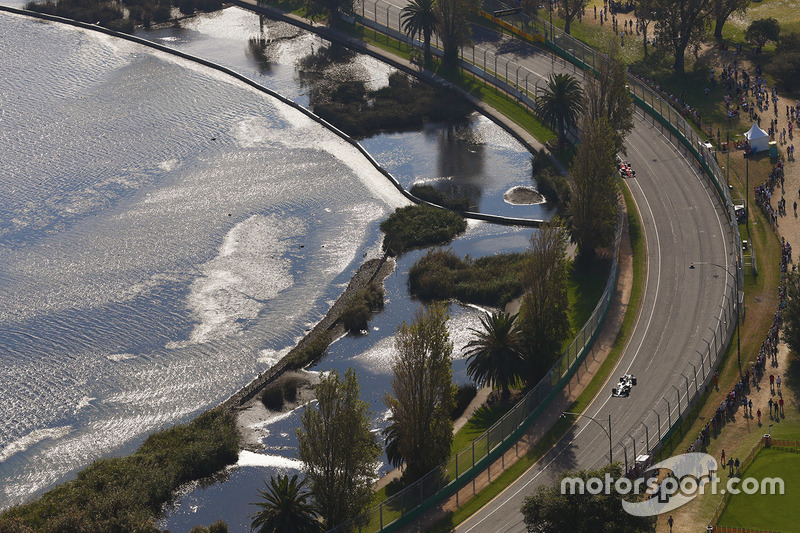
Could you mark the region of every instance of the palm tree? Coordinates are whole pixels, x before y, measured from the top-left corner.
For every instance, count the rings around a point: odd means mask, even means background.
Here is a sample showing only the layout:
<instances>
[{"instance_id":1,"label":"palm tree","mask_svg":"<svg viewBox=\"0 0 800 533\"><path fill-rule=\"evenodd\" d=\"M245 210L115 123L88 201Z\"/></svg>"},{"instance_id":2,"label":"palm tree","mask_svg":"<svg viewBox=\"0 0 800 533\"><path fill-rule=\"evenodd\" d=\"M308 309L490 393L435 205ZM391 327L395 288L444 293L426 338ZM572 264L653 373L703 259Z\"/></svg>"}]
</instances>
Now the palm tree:
<instances>
[{"instance_id":1,"label":"palm tree","mask_svg":"<svg viewBox=\"0 0 800 533\"><path fill-rule=\"evenodd\" d=\"M518 381L520 377L524 372L525 360L522 351L522 334L514 325L518 314L510 315L504 312L494 314L487 314L481 318L482 329L470 328L476 337L465 346L465 354L469 362L467 372L470 377L483 385L488 384L502 388L501 400L506 401L510 395L509 387Z\"/></svg>"},{"instance_id":2,"label":"palm tree","mask_svg":"<svg viewBox=\"0 0 800 533\"><path fill-rule=\"evenodd\" d=\"M401 15L402 30L412 38L418 35L422 36L424 45L424 61L425 65L429 65L431 61L431 49L430 42L432 33L438 21L434 8L435 0L411 0L410 4L403 8Z\"/></svg>"},{"instance_id":3,"label":"palm tree","mask_svg":"<svg viewBox=\"0 0 800 533\"><path fill-rule=\"evenodd\" d=\"M557 129L559 150L563 146L566 129L576 126L579 115L584 111L584 91L576 78L567 74L551 74L546 85L536 97L536 109L544 121Z\"/></svg>"},{"instance_id":4,"label":"palm tree","mask_svg":"<svg viewBox=\"0 0 800 533\"><path fill-rule=\"evenodd\" d=\"M322 529L315 510L309 501L310 493L303 490L306 480L298 481L296 473L291 479L286 475L270 478L266 491L258 490L264 501L253 503L263 509L250 516L252 520L251 528L260 533L319 533Z\"/></svg>"}]
</instances>

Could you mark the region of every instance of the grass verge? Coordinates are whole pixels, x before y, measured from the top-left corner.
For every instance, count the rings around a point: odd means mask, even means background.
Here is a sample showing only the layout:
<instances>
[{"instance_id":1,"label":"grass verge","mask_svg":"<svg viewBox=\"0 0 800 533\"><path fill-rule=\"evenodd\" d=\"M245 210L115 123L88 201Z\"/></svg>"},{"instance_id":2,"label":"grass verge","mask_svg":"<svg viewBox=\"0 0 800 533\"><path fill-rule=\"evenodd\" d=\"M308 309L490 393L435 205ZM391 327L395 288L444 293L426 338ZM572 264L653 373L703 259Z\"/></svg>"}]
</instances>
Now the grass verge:
<instances>
[{"instance_id":1,"label":"grass verge","mask_svg":"<svg viewBox=\"0 0 800 533\"><path fill-rule=\"evenodd\" d=\"M608 356L586 388L568 410L575 412L581 412L587 407L605 382L611 371L621 356L629 335L634 325L643 294L645 269L644 243L640 219L632 197L626 187L622 187L628 209L629 234L633 252L633 280L630 300L619 332ZM555 444L565 435L572 426L574 421L559 418L556 422L537 444L522 457L498 476L492 483L454 512L437 524L432 530L438 532L450 531L453 527L462 522L499 494L536 462Z\"/></svg>"}]
</instances>

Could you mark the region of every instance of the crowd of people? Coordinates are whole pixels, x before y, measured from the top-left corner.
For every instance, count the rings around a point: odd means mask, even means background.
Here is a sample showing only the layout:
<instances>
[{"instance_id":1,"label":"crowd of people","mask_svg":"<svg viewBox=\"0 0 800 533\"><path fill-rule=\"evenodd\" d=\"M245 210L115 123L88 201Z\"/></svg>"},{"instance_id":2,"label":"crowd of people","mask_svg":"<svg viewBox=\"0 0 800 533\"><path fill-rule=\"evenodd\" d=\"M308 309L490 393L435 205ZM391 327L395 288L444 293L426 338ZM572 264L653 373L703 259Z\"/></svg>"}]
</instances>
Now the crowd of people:
<instances>
[{"instance_id":1,"label":"crowd of people","mask_svg":"<svg viewBox=\"0 0 800 533\"><path fill-rule=\"evenodd\" d=\"M629 73L644 84L654 90L675 109L684 117L690 117L696 123L702 127L701 114L697 109L689 105L684 99L684 95L677 96L664 90L659 84L642 75L635 72L628 68Z\"/></svg>"},{"instance_id":2,"label":"crowd of people","mask_svg":"<svg viewBox=\"0 0 800 533\"><path fill-rule=\"evenodd\" d=\"M778 227L778 216L786 216L785 207L784 188L785 180L783 164L779 161L772 169L766 180L760 185L754 187L754 193L756 205L760 207L762 211L770 222L774 227ZM775 193L775 191L780 186L781 194L781 198L778 202L779 208L772 208L772 198ZM783 210L779 207L783 205Z\"/></svg>"},{"instance_id":3,"label":"crowd of people","mask_svg":"<svg viewBox=\"0 0 800 533\"><path fill-rule=\"evenodd\" d=\"M755 362L742 372L741 379L737 381L721 401L710 421L701 430L694 441L687 448L686 453L698 452L705 450L712 436L716 436L727 422L734 420L735 414L740 406L744 416L752 419L757 418L761 424L761 406L755 406L756 412L754 417L754 404L750 395L751 386L759 388L759 383L766 374L768 360L773 368L778 366L777 358L782 309L785 307L785 279L789 266L793 262L791 245L782 237L781 270L781 281L779 289L780 301L773 318L773 322L767 335L762 344ZM768 403L770 419L777 419L783 412L783 400L780 388L781 378L769 373L771 395L778 394L777 401L770 398ZM714 386L718 388L719 373L715 372L713 376ZM723 448L721 465L726 466L725 453ZM731 467L730 475L735 475L731 465L727 465Z\"/></svg>"}]
</instances>

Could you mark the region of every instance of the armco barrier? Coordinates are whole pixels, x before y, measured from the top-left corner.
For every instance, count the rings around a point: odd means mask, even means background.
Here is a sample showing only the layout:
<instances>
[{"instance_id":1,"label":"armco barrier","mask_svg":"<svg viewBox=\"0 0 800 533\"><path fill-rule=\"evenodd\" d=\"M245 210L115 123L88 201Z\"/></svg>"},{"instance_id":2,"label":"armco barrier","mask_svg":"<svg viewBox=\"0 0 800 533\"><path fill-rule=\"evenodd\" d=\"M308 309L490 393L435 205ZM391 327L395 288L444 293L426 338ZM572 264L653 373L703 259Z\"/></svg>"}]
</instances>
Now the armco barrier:
<instances>
[{"instance_id":1,"label":"armco barrier","mask_svg":"<svg viewBox=\"0 0 800 533\"><path fill-rule=\"evenodd\" d=\"M451 495L497 458L520 437L530 424L547 406L554 396L563 389L584 359L607 313L616 285L622 229L621 210L614 242L614 254L610 271L603 294L589 319L558 361L541 381L519 401L499 420L486 431L447 461L404 489L388 498L353 521L339 526L329 531L342 532L356 530L361 532L394 531L443 499Z\"/></svg>"},{"instance_id":2,"label":"armco barrier","mask_svg":"<svg viewBox=\"0 0 800 533\"><path fill-rule=\"evenodd\" d=\"M637 77L628 73L629 88L636 104L670 133L699 164L703 175L713 187L724 206L732 233L731 248L735 258L734 263L736 282L731 284L729 293L724 294L723 310L710 338L706 341L707 349L696 362L687 361L683 375L685 379L685 401L681 403L681 394L679 390L677 397L665 398L659 403L666 405L667 432L661 434L661 417L659 412L654 411L658 431L648 432L648 420L655 418L648 414L648 419L642 421L649 449L654 449L667 440L678 427L704 390L727 347L740 314L743 292L737 289L743 286L743 263L739 228L729 190L714 154L709 151L703 138L668 101ZM599 52L538 17L530 17L521 14L513 16L509 24L544 37L547 47L577 67L594 73L602 61L608 61L607 56ZM508 8L506 4L497 0L486 0L484 4L490 10ZM650 433L658 437L656 446L649 447ZM676 389L683 389L684 380L679 380ZM622 452L627 456L627 449L623 446ZM694 384L694 392L690 387L690 382ZM636 440L631 435L634 448Z\"/></svg>"},{"instance_id":3,"label":"armco barrier","mask_svg":"<svg viewBox=\"0 0 800 533\"><path fill-rule=\"evenodd\" d=\"M635 102L670 132L691 156L695 158L725 207L732 232L731 246L736 256L734 275L738 281L726 292L717 323L707 343L707 350L695 364L688 360L683 376L686 383L685 402L681 402L680 388L674 405L665 397L667 430L662 434L661 412L654 410L656 427L651 436L647 422L651 415L641 422L648 451L655 451L675 431L706 388L731 339L735 324L739 319L743 292L736 289L743 286L742 258L738 226L729 191L717 162L690 124L662 97L634 76L629 75L629 86ZM353 528L363 531L390 531L449 495L474 472L479 471L489 463L512 437L519 434L547 403L556 387L564 382L552 376L566 376L571 369L569 356L565 372L564 357L545 378L546 385L539 391L539 385L500 421L451 460L357 519L330 531L343 531ZM546 47L582 73L596 74L596 67L608 58L543 20L534 17L519 23L505 23L501 25L516 27L515 35L534 41L544 41ZM514 96L530 109L534 107L528 84L529 71L525 70L522 84L518 73L523 68L510 60L498 59L498 55L485 50L477 56L474 46L470 57L461 50L459 66ZM397 17L389 15L393 6L378 7L380 0L363 2L361 17L366 26L391 35L402 42L420 46L419 42L400 33L400 10L395 7ZM495 0L485 0L485 9L501 9L509 6ZM608 285L599 305L607 308ZM628 450L621 441L616 447L621 447L627 463ZM634 459L637 436L630 435ZM367 6L372 8L372 20L367 16ZM692 394L689 376L693 376L694 390ZM513 424L516 431L506 432ZM434 43L434 49L438 48L438 38ZM531 413L522 417L520 411ZM505 440L500 436L507 432ZM396 27L391 27L396 18Z\"/></svg>"}]
</instances>

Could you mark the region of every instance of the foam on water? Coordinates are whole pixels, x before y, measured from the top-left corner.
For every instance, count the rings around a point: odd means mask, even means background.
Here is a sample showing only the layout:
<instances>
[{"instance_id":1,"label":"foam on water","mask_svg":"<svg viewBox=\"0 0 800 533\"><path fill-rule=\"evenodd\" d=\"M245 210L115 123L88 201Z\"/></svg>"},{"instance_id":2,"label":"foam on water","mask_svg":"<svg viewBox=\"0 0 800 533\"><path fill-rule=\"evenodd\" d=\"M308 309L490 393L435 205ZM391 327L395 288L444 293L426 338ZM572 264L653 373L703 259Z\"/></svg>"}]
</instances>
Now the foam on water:
<instances>
[{"instance_id":1,"label":"foam on water","mask_svg":"<svg viewBox=\"0 0 800 533\"><path fill-rule=\"evenodd\" d=\"M286 241L303 236L307 230L303 222L293 217L281 219L274 215L268 216L254 215L234 227L225 237L218 256L200 267L202 275L191 284L188 302L197 323L191 335L191 341L198 343L214 338L220 338L243 329L244 321L256 318L269 299L273 298L281 291L292 285L291 264L288 258L283 257L287 246Z\"/></svg>"},{"instance_id":2,"label":"foam on water","mask_svg":"<svg viewBox=\"0 0 800 533\"><path fill-rule=\"evenodd\" d=\"M239 459L236 466L241 467L266 467L297 470L301 470L303 465L301 461L281 456L257 453L245 450L242 450L239 454Z\"/></svg>"},{"instance_id":3,"label":"foam on water","mask_svg":"<svg viewBox=\"0 0 800 533\"><path fill-rule=\"evenodd\" d=\"M23 437L8 444L0 449L0 463L2 463L17 453L24 451L36 444L48 439L55 439L60 438L68 434L72 430L71 426L60 427L34 430Z\"/></svg>"},{"instance_id":4,"label":"foam on water","mask_svg":"<svg viewBox=\"0 0 800 533\"><path fill-rule=\"evenodd\" d=\"M264 369L311 324L317 323L365 255L379 255L378 221L405 200L353 147L298 112L253 89L208 70L138 46L52 24L41 24L19 17L0 15L5 37L0 42L0 70L14 74L0 78L0 106L4 127L0 129L0 164L9 171L0 182L0 348L3 355L0 412L0 508L20 502L94 460L114 452L130 451L150 432L184 420L226 398Z\"/></svg>"},{"instance_id":5,"label":"foam on water","mask_svg":"<svg viewBox=\"0 0 800 533\"><path fill-rule=\"evenodd\" d=\"M258 362L266 364L272 366L290 352L293 346L289 346L280 350L268 349L260 350L259 355Z\"/></svg>"}]
</instances>

